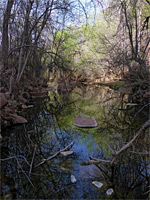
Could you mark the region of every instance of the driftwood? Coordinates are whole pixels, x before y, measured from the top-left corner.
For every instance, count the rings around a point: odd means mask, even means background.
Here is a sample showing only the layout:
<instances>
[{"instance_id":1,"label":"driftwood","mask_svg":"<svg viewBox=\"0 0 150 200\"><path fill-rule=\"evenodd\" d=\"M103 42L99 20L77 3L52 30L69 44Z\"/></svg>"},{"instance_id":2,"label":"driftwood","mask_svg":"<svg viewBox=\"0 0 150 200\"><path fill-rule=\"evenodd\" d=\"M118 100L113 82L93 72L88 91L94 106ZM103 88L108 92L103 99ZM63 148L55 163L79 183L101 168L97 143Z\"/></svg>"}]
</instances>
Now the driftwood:
<instances>
[{"instance_id":1,"label":"driftwood","mask_svg":"<svg viewBox=\"0 0 150 200\"><path fill-rule=\"evenodd\" d=\"M74 140L73 142L71 142L68 146L61 150L57 152L53 155L49 157L46 159L45 159L41 162L34 167L37 167L41 165L50 160L51 160L61 153L61 152L69 150L74 144Z\"/></svg>"}]
</instances>

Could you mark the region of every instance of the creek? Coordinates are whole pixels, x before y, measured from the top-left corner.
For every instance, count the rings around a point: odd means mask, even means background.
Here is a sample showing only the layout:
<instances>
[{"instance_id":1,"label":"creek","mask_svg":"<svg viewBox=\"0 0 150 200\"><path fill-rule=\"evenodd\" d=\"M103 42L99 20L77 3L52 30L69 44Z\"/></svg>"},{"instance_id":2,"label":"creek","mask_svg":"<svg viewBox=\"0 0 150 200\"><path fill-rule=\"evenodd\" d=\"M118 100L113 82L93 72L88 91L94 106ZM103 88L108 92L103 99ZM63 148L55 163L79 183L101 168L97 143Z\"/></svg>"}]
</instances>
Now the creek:
<instances>
[{"instance_id":1,"label":"creek","mask_svg":"<svg viewBox=\"0 0 150 200\"><path fill-rule=\"evenodd\" d=\"M147 119L147 110L143 110L138 114L137 104L127 104L129 101L129 95L120 93L109 88L100 86L97 87L89 86L76 87L71 93L59 95L56 91L50 91L48 97L36 99L33 104L33 108L29 108L23 113L28 122L27 124L19 125L8 128L3 131L3 139L1 143L1 177L1 199L148 199L148 191L150 167L148 155L136 153L143 152L145 147L147 150L148 136L139 139L135 146L126 151L117 159L117 163L113 168L108 165L83 165L85 160L89 160L89 156L106 160L111 160L113 157L113 153L119 149L134 136L141 126ZM94 117L99 125L94 128L80 128L73 126L73 119L80 115ZM75 152L67 157L60 154L54 158L35 168L35 166L47 158L69 145L74 140L74 144L70 150ZM96 188L91 181L100 181L104 185L100 188ZM108 196L106 192L109 188L113 188L113 194ZM74 175L77 181L76 183L71 183L71 175Z\"/></svg>"}]
</instances>

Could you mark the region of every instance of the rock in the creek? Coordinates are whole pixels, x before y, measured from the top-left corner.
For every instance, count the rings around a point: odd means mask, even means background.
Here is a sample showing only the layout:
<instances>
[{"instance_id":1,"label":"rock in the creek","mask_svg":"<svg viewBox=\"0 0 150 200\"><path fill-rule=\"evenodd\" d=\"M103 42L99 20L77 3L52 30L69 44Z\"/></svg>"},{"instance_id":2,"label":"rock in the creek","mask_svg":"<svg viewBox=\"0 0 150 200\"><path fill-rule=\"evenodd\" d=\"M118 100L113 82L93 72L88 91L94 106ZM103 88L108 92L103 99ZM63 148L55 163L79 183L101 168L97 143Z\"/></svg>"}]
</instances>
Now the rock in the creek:
<instances>
[{"instance_id":1,"label":"rock in the creek","mask_svg":"<svg viewBox=\"0 0 150 200\"><path fill-rule=\"evenodd\" d=\"M100 188L103 186L103 183L102 183L98 181L93 181L92 183L95 187Z\"/></svg>"},{"instance_id":2,"label":"rock in the creek","mask_svg":"<svg viewBox=\"0 0 150 200\"><path fill-rule=\"evenodd\" d=\"M106 192L107 195L110 195L114 192L112 188L109 188Z\"/></svg>"},{"instance_id":3,"label":"rock in the creek","mask_svg":"<svg viewBox=\"0 0 150 200\"><path fill-rule=\"evenodd\" d=\"M28 105L27 108L33 108L35 106L31 105Z\"/></svg>"},{"instance_id":4,"label":"rock in the creek","mask_svg":"<svg viewBox=\"0 0 150 200\"><path fill-rule=\"evenodd\" d=\"M1 108L7 104L8 102L8 100L6 98L4 93L0 93L0 108Z\"/></svg>"},{"instance_id":5,"label":"rock in the creek","mask_svg":"<svg viewBox=\"0 0 150 200\"><path fill-rule=\"evenodd\" d=\"M73 125L84 128L90 128L98 126L97 125L97 123L95 119L87 116L80 116L76 117L73 121Z\"/></svg>"},{"instance_id":6,"label":"rock in the creek","mask_svg":"<svg viewBox=\"0 0 150 200\"><path fill-rule=\"evenodd\" d=\"M65 151L60 153L64 156L68 156L73 154L75 152L73 151Z\"/></svg>"},{"instance_id":7,"label":"rock in the creek","mask_svg":"<svg viewBox=\"0 0 150 200\"><path fill-rule=\"evenodd\" d=\"M71 175L71 183L76 183L77 181L74 175Z\"/></svg>"}]
</instances>

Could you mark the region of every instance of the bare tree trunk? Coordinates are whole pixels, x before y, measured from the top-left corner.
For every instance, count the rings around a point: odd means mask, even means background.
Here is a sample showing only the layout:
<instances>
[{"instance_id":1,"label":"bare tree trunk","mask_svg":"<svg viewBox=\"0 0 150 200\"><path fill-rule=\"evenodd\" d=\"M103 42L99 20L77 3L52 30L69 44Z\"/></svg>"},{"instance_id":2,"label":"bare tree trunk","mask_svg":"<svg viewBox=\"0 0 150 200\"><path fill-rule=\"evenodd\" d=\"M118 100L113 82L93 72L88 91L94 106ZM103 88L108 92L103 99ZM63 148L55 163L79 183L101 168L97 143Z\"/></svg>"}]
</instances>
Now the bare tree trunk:
<instances>
[{"instance_id":1,"label":"bare tree trunk","mask_svg":"<svg viewBox=\"0 0 150 200\"><path fill-rule=\"evenodd\" d=\"M23 35L22 45L20 46L22 46L20 50L19 61L18 72L17 76L16 81L19 82L22 74L22 67L24 51L24 46L27 42L29 35L28 36L29 22L29 18L33 3L33 1L29 1L31 2L27 2L27 6L26 11L25 21ZM26 60L25 62L27 63ZM24 65L23 66L25 69ZM26 59L27 61L27 58Z\"/></svg>"},{"instance_id":2,"label":"bare tree trunk","mask_svg":"<svg viewBox=\"0 0 150 200\"><path fill-rule=\"evenodd\" d=\"M141 45L141 29L142 31L141 25L141 21L143 6L142 7L143 3L143 0L141 0L139 7L140 7L139 10L140 8L139 13L138 26L138 53L140 53Z\"/></svg>"},{"instance_id":3,"label":"bare tree trunk","mask_svg":"<svg viewBox=\"0 0 150 200\"><path fill-rule=\"evenodd\" d=\"M135 15L134 13L135 21L135 60L137 60L138 54L138 50L139 48L138 43L139 45L138 38L138 23L137 10L137 0L134 2L133 9L134 7L134 11Z\"/></svg>"},{"instance_id":4,"label":"bare tree trunk","mask_svg":"<svg viewBox=\"0 0 150 200\"><path fill-rule=\"evenodd\" d=\"M31 50L29 50L24 63L21 69L20 68L20 72L17 77L17 82L18 84L21 78L25 68L29 59L31 52Z\"/></svg>"},{"instance_id":5,"label":"bare tree trunk","mask_svg":"<svg viewBox=\"0 0 150 200\"><path fill-rule=\"evenodd\" d=\"M8 25L10 17L11 10L14 2L14 0L8 0L6 10L4 14L3 26L2 37L2 65L0 66L0 70L1 72L8 67L8 49L9 45L8 38Z\"/></svg>"},{"instance_id":6,"label":"bare tree trunk","mask_svg":"<svg viewBox=\"0 0 150 200\"><path fill-rule=\"evenodd\" d=\"M27 55L25 59L25 61L26 62L22 63L23 53L24 52L23 47L22 47L20 52L19 63L19 67L17 76L16 81L18 84L22 76L26 66L29 59L33 54L34 48L35 50L35 47L29 50L28 49ZM41 28L38 33L37 38L36 36L34 44L36 44L38 41L45 26L50 15L51 14L52 8L54 2L53 0L50 2L49 0L47 3L46 8L44 12L43 19L42 23ZM33 1L31 3L31 0L30 1L30 11L27 10L26 19L24 30L23 44L22 46L24 46L25 42L26 36L28 25L29 19L29 15L31 11L32 7ZM31 31L30 34L32 34ZM32 31L32 28L31 29Z\"/></svg>"},{"instance_id":7,"label":"bare tree trunk","mask_svg":"<svg viewBox=\"0 0 150 200\"><path fill-rule=\"evenodd\" d=\"M128 19L127 8L126 3L125 1L122 5L124 10L125 19L127 28L128 30L130 43L132 52L132 60L134 57L135 53L133 41L133 32L132 28L133 28L131 24L129 23Z\"/></svg>"},{"instance_id":8,"label":"bare tree trunk","mask_svg":"<svg viewBox=\"0 0 150 200\"><path fill-rule=\"evenodd\" d=\"M127 64L125 64L127 57L128 51L127 46L127 42L126 27L126 23L125 16L123 12L121 9L121 13L123 13L122 16L123 21L122 25L123 37L123 43L124 57L123 63L122 74L123 78L124 77L124 73L125 65Z\"/></svg>"}]
</instances>

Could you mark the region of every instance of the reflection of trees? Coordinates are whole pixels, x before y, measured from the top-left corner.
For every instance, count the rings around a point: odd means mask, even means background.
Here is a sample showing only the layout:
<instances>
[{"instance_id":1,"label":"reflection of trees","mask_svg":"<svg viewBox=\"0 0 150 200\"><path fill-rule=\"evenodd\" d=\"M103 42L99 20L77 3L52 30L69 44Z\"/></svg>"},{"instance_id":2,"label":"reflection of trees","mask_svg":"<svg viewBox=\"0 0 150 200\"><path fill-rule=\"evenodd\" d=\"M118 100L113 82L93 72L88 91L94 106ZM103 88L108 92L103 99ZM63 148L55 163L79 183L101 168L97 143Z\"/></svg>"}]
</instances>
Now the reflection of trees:
<instances>
[{"instance_id":1,"label":"reflection of trees","mask_svg":"<svg viewBox=\"0 0 150 200\"><path fill-rule=\"evenodd\" d=\"M149 177L148 172L150 167L147 156L149 152L148 145L149 147L148 138L148 132L149 131L145 132L149 125L149 122L141 135L139 134L140 137L138 141L134 139L134 144L130 142L139 128L148 118L140 119L139 117L135 118L137 111L132 105L132 107L125 105L127 104L126 99L128 98L124 95L121 97L122 101L116 98L110 99L109 98L109 102L105 101L99 103L99 110L103 110L103 115L101 115L101 125L98 129L96 134L100 134L100 138L104 137L107 138L109 137L108 143L104 142L99 144L101 152L105 153L98 158L105 159L112 159L116 153L122 146L128 142L129 146L128 145L129 150L118 156L116 163L112 165L108 162L102 162L99 160L91 158L86 164L93 164L97 162L96 166L98 167L108 185L108 188L112 187L115 192L113 197L118 199L122 198L129 199L142 198L140 199L147 198L148 194ZM142 148L144 151L140 152ZM142 127L140 130L142 131ZM121 148L125 150L125 148ZM102 139L99 140L103 141Z\"/></svg>"},{"instance_id":2,"label":"reflection of trees","mask_svg":"<svg viewBox=\"0 0 150 200\"><path fill-rule=\"evenodd\" d=\"M134 110L135 106L130 108L126 106L127 96L119 96L121 94L113 93L107 89L105 90L85 90L93 93L91 95L85 94L79 89L75 91L78 95L71 94L70 96L58 96L56 93L44 102L42 100L35 102L35 107L26 113L25 114L29 122L28 124L8 129L3 133L7 137L3 137L2 145L2 151L4 148L4 152L2 155L2 169L2 195L11 194L12 192L12 198L37 198L58 199L67 198L72 189L70 183L70 173L72 172L73 168L74 157L68 161L69 169L68 171L64 171L62 163L65 164L65 160L60 155L59 159L55 159L46 162L42 165L36 168L34 167L44 159L42 158L47 158L68 145L72 140L73 135L70 127L68 121L71 115L75 116L76 112L75 106L81 108L83 113L85 114L86 109L94 103L93 111L100 125L98 129L93 129L93 135L99 143L99 150L97 157L104 159L112 159L114 153L122 146L132 138L136 130L140 127L144 120L139 121L139 118L133 118L137 112ZM104 175L103 181L107 183L106 187L113 187L115 192L114 198L146 198L148 194L142 195L148 190L149 174L148 176L149 165L147 155L142 151L143 147L147 150L148 142L148 135L147 132L140 139L125 152L118 157L114 166L107 164L96 164L100 171L100 174ZM82 130L87 134L91 131ZM79 100L84 97L84 103ZM52 104L48 103L51 101L55 102ZM67 123L67 128L65 128Z\"/></svg>"},{"instance_id":3,"label":"reflection of trees","mask_svg":"<svg viewBox=\"0 0 150 200\"><path fill-rule=\"evenodd\" d=\"M91 92L89 96L87 92L78 90L78 96L82 97L83 101L88 100L86 104L90 105L92 103L96 103L96 109L101 112L100 118L101 126L97 131L102 135L98 136L100 137L105 134L105 138L109 136L110 143L100 144L101 148L100 151L105 153L100 155L105 159L113 158L113 154L121 148L125 144L131 140L141 125L147 120L147 116L141 120L139 116L135 117L137 112L137 108L135 106L131 106L127 104L130 99L129 95L121 94L123 95L113 93L107 89L100 91L96 94L94 90L86 90ZM148 172L149 168L149 164L146 157L146 153L140 151L143 147L148 148L148 136L146 137L141 136L142 144L139 140L132 144L128 151L119 156L115 165L106 164L96 165L100 170L104 177L104 179L107 183L108 187L113 187L115 192L114 198L133 198L146 198L148 195L147 190L148 192L149 178ZM98 104L93 101L93 97L99 98L100 94L101 98ZM141 155L139 152L135 152L135 149L141 152ZM82 112L85 112L83 106ZM79 103L79 108L81 108Z\"/></svg>"},{"instance_id":4,"label":"reflection of trees","mask_svg":"<svg viewBox=\"0 0 150 200\"><path fill-rule=\"evenodd\" d=\"M123 156L122 156L118 162L118 165L114 167L113 171L113 175L112 182L115 186L115 191L121 191L116 195L120 198L139 198L144 199L142 198L148 196L144 194L148 188L149 182L149 178L147 173L148 171L148 163L146 163L146 161L144 157L143 158L139 158L139 156L134 156L131 154L127 154Z\"/></svg>"},{"instance_id":5,"label":"reflection of trees","mask_svg":"<svg viewBox=\"0 0 150 200\"><path fill-rule=\"evenodd\" d=\"M57 125L57 112L51 114L51 110L46 103L41 104L41 101L35 103L35 108L25 114L27 119L29 123L26 125L13 127L15 128L6 130L6 133L9 134L9 139L5 136L2 142L2 148L6 147L1 162L3 163L2 168L2 173L4 177L2 184L2 196L9 194L15 198L42 198L56 198L67 195L69 184L70 177L68 177L68 173L63 172L58 170L56 166L60 164L55 160L45 163L44 165L37 168L33 168L44 158L46 158L53 154L65 146L70 142L71 138L67 132L59 131L59 127ZM57 102L56 104L56 110L60 108ZM7 154L5 153L7 149Z\"/></svg>"},{"instance_id":6,"label":"reflection of trees","mask_svg":"<svg viewBox=\"0 0 150 200\"><path fill-rule=\"evenodd\" d=\"M108 185L108 187L112 187L114 189L115 193L115 197L118 199L122 198L123 199L128 199L132 198L134 199L139 198L141 199L146 198L147 194L143 194L148 190L149 181L148 172L148 164L143 156L140 159L138 155L136 157L131 154L126 154L119 159L117 164L114 166L107 166L107 169L102 169L105 171L102 171L101 167L98 166L104 175L105 179L107 179ZM109 175L104 174L106 171Z\"/></svg>"},{"instance_id":7,"label":"reflection of trees","mask_svg":"<svg viewBox=\"0 0 150 200\"><path fill-rule=\"evenodd\" d=\"M84 161L83 160L82 165L91 165L95 164L96 166L99 170L99 177L97 174L97 170L95 175L93 175L94 180L97 176L97 180L99 180L105 184L105 189L112 188L113 188L114 192L113 196L111 197L114 199L145 199L148 197L149 189L149 174L150 166L148 156L147 154L143 153L140 154L136 152L131 151L133 152L128 151L121 155L120 156L117 160L117 162L113 165L112 166L108 160L103 160L91 157L90 156L90 160Z\"/></svg>"}]
</instances>

